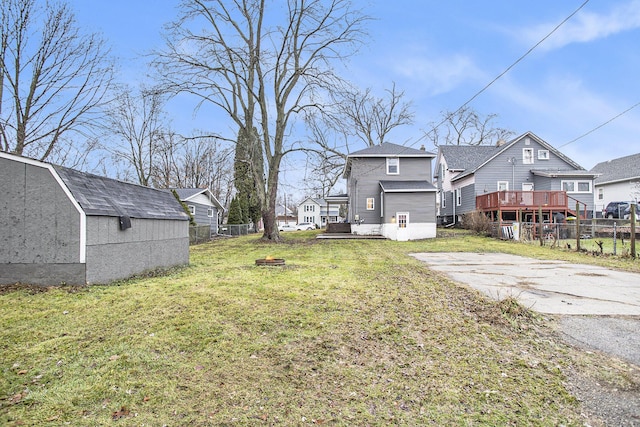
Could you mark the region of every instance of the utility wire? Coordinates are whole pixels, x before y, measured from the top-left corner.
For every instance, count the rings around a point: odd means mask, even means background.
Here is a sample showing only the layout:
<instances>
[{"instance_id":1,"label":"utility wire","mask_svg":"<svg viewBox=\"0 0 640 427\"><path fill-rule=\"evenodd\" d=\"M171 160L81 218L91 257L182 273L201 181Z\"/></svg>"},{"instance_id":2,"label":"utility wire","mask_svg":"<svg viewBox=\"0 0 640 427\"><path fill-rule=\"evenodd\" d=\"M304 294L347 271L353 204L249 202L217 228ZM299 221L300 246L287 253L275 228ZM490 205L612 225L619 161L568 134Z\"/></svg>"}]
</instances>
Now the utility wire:
<instances>
[{"instance_id":1,"label":"utility wire","mask_svg":"<svg viewBox=\"0 0 640 427\"><path fill-rule=\"evenodd\" d=\"M564 24L583 8L590 0L585 0L578 8L562 21L537 43L528 50L525 54L520 57L500 74L496 77L457 109L446 117L432 129L436 129L445 123L453 116L469 104L498 80L507 73L527 56L554 33Z\"/></svg>"},{"instance_id":2,"label":"utility wire","mask_svg":"<svg viewBox=\"0 0 640 427\"><path fill-rule=\"evenodd\" d=\"M608 124L630 111L640 105L640 101L632 106L615 116L603 123L587 132L572 140L556 148L561 148L566 146L583 138L603 127Z\"/></svg>"}]
</instances>

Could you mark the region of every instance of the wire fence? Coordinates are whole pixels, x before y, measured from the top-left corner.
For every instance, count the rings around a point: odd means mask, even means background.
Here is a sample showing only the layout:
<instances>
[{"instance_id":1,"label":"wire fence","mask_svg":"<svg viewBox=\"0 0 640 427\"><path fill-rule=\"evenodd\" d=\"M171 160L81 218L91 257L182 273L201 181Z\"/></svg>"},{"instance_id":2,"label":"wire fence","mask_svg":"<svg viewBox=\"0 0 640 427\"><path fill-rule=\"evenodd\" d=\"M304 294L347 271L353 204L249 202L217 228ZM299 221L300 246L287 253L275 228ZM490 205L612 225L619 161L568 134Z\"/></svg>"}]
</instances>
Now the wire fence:
<instances>
[{"instance_id":1,"label":"wire fence","mask_svg":"<svg viewBox=\"0 0 640 427\"><path fill-rule=\"evenodd\" d=\"M211 228L209 225L203 226L189 226L189 240L190 244L197 244L202 243L211 239Z\"/></svg>"},{"instance_id":2,"label":"wire fence","mask_svg":"<svg viewBox=\"0 0 640 427\"><path fill-rule=\"evenodd\" d=\"M219 227L219 234L230 236L242 236L247 235L251 232L253 232L253 227L248 224L225 224Z\"/></svg>"},{"instance_id":3,"label":"wire fence","mask_svg":"<svg viewBox=\"0 0 640 427\"><path fill-rule=\"evenodd\" d=\"M579 249L595 253L628 256L635 256L639 253L635 242L640 235L640 227L636 226L634 235L630 221L618 220L600 220L573 221L566 223L493 223L491 227L491 234L497 238L515 240L525 243L570 249ZM635 247L635 253L632 253L632 247Z\"/></svg>"}]
</instances>

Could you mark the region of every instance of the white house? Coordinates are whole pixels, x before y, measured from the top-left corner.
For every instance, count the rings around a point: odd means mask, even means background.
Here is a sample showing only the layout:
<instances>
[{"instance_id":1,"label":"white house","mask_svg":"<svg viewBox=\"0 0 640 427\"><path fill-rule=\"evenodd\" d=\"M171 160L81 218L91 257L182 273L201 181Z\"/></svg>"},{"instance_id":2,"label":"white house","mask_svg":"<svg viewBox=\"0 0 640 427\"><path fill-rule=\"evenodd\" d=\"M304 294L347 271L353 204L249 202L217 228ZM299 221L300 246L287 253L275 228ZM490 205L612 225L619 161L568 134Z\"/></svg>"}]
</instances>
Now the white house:
<instances>
[{"instance_id":1,"label":"white house","mask_svg":"<svg viewBox=\"0 0 640 427\"><path fill-rule=\"evenodd\" d=\"M324 198L311 198L309 197L301 202L298 206L298 223L313 223L319 228L327 226L327 222L339 222L341 219L339 215L339 206L333 204L329 206Z\"/></svg>"}]
</instances>

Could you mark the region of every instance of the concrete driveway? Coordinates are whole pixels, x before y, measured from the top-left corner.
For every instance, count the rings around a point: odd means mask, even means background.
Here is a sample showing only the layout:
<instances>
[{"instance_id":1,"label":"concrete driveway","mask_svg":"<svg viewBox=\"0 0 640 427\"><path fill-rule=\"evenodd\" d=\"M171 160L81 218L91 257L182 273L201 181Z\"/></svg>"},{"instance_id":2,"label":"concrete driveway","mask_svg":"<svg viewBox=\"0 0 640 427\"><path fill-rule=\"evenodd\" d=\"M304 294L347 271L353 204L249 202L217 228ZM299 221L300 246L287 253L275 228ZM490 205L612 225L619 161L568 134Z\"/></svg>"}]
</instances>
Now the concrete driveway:
<instances>
[{"instance_id":1,"label":"concrete driveway","mask_svg":"<svg viewBox=\"0 0 640 427\"><path fill-rule=\"evenodd\" d=\"M445 273L453 280L466 284L483 292L493 298L499 299L511 296L515 297L525 306L541 313L577 315L621 315L640 316L640 274L612 270L601 267L547 260L540 260L507 254L489 253L417 253L411 255L427 264L431 269Z\"/></svg>"}]
</instances>

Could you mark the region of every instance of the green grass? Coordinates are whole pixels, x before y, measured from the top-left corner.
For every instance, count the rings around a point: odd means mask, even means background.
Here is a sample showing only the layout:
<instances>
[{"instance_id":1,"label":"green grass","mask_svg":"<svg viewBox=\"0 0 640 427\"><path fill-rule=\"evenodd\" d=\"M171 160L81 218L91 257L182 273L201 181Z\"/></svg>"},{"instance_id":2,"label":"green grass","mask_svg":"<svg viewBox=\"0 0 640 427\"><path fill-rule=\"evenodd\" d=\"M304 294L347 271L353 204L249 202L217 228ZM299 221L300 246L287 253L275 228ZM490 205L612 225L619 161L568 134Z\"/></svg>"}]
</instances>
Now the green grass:
<instances>
[{"instance_id":1,"label":"green grass","mask_svg":"<svg viewBox=\"0 0 640 427\"><path fill-rule=\"evenodd\" d=\"M0 425L148 425L387 425L583 425L577 401L565 390L563 369L574 363L570 350L552 340L544 318L506 303L489 302L476 292L453 283L405 254L418 251L482 250L592 262L583 255L521 245L454 233L437 239L417 242L315 240L316 231L286 234L284 244L263 244L255 237L220 240L192 247L190 266L161 276L135 279L108 286L94 286L82 289L52 288L45 292L22 289L0 294ZM269 255L286 259L286 267L256 267L254 261ZM618 268L636 268L632 261L619 260Z\"/></svg>"}]
</instances>

